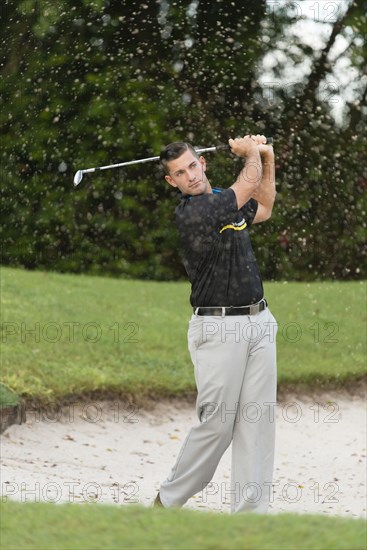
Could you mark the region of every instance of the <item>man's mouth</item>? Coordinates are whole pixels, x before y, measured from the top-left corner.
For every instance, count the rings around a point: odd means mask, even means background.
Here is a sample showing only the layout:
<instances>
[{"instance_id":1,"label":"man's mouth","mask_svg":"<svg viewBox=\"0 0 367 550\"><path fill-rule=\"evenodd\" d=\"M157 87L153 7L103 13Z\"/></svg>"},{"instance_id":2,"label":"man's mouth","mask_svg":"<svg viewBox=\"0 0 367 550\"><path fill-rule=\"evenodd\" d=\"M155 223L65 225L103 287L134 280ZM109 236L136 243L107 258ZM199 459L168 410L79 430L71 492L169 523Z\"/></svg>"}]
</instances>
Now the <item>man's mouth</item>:
<instances>
[{"instance_id":1,"label":"man's mouth","mask_svg":"<svg viewBox=\"0 0 367 550\"><path fill-rule=\"evenodd\" d=\"M197 186L200 182L201 184L201 180L199 180L189 185L189 189L190 188Z\"/></svg>"}]
</instances>

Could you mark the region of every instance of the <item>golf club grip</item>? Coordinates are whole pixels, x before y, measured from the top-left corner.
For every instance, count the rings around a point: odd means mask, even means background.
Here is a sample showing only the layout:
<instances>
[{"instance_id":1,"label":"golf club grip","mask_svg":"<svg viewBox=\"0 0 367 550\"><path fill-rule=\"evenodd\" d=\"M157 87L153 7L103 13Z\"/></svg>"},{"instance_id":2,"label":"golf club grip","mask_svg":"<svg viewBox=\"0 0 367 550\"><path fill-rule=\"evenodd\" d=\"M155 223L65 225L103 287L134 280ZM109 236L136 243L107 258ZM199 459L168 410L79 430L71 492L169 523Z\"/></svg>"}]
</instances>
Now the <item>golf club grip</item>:
<instances>
[{"instance_id":1,"label":"golf club grip","mask_svg":"<svg viewBox=\"0 0 367 550\"><path fill-rule=\"evenodd\" d=\"M227 151L231 149L229 145L227 144L219 144L216 148L217 151ZM268 137L270 138L267 138L266 145L273 145L274 141L272 137Z\"/></svg>"}]
</instances>

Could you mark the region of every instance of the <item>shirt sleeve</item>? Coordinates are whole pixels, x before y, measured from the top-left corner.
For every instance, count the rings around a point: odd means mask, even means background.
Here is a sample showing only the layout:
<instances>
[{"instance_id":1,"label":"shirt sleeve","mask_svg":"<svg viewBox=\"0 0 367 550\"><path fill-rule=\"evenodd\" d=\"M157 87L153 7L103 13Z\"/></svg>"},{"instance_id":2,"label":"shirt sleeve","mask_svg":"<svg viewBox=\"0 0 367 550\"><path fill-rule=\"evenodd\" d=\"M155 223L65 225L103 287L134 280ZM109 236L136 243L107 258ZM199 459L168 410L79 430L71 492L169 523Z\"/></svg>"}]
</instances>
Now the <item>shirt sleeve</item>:
<instances>
[{"instance_id":1,"label":"shirt sleeve","mask_svg":"<svg viewBox=\"0 0 367 550\"><path fill-rule=\"evenodd\" d=\"M257 200L251 198L246 202L243 207L238 210L243 214L243 216L249 228L252 224L254 219L258 208L258 204Z\"/></svg>"}]
</instances>

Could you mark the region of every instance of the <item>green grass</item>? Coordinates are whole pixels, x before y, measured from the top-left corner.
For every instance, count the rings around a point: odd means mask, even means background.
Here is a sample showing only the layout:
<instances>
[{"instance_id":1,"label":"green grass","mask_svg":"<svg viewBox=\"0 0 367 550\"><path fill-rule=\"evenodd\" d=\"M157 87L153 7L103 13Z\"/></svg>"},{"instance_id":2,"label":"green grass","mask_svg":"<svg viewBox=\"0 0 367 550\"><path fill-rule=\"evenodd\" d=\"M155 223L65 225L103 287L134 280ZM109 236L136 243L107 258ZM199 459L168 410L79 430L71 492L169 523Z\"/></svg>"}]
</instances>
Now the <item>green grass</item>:
<instances>
[{"instance_id":1,"label":"green grass","mask_svg":"<svg viewBox=\"0 0 367 550\"><path fill-rule=\"evenodd\" d=\"M142 403L146 397L182 396L196 393L193 370L187 347L187 325L191 314L188 283L163 283L41 272L29 272L19 269L3 268L1 280L2 340L2 375L4 383L27 400L62 403L67 400L93 396L129 397L136 403ZM265 283L265 294L279 325L278 338L278 380L280 389L297 388L306 391L337 388L358 383L365 375L365 340L364 329L366 282L283 283Z\"/></svg>"},{"instance_id":2,"label":"green grass","mask_svg":"<svg viewBox=\"0 0 367 550\"><path fill-rule=\"evenodd\" d=\"M65 549L104 549L175 549L180 550L199 549L232 550L239 549L258 550L295 550L299 549L320 550L361 550L366 548L365 520L358 520L310 515L282 514L277 516L248 513L244 515L228 515L175 509L163 510L146 508L136 505L123 507L87 504L75 504L57 505L42 503L22 503L8 502L1 505L1 547L7 550L32 549L42 550Z\"/></svg>"},{"instance_id":3,"label":"green grass","mask_svg":"<svg viewBox=\"0 0 367 550\"><path fill-rule=\"evenodd\" d=\"M19 404L20 400L18 395L2 384L0 382L0 409L4 407L6 404L6 406L13 407Z\"/></svg>"},{"instance_id":4,"label":"green grass","mask_svg":"<svg viewBox=\"0 0 367 550\"><path fill-rule=\"evenodd\" d=\"M159 283L37 272L3 268L1 281L2 343L2 375L5 386L0 386L0 404L9 404L15 397L8 387L27 400L43 404L87 397L128 396L139 405L147 397L181 396L195 393L193 370L187 349L186 332L191 310L188 302L190 289L188 283ZM140 506L74 505L56 505L48 503L19 503L10 501L1 503L1 547L5 549L172 549L316 549L366 549L365 521L312 515L261 515L251 514L232 516L183 510L152 510ZM365 282L340 283L265 283L265 292L278 323L278 379L280 388L326 389L344 387L358 383L365 375L365 353L363 328L365 320Z\"/></svg>"}]
</instances>

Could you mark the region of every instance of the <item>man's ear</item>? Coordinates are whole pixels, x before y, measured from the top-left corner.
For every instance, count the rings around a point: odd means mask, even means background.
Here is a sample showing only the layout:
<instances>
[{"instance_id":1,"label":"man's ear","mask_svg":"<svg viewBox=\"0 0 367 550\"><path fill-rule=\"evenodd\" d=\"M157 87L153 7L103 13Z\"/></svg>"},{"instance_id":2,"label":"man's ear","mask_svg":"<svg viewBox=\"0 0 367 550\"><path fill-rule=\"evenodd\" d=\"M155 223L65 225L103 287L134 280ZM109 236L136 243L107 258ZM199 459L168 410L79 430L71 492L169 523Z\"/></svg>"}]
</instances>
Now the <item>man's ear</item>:
<instances>
[{"instance_id":1,"label":"man's ear","mask_svg":"<svg viewBox=\"0 0 367 550\"><path fill-rule=\"evenodd\" d=\"M169 175L165 175L165 180L172 186L176 188L177 188L177 186L174 181Z\"/></svg>"},{"instance_id":2,"label":"man's ear","mask_svg":"<svg viewBox=\"0 0 367 550\"><path fill-rule=\"evenodd\" d=\"M199 162L202 164L204 172L206 171L206 161L204 157L202 156L199 157Z\"/></svg>"}]
</instances>

